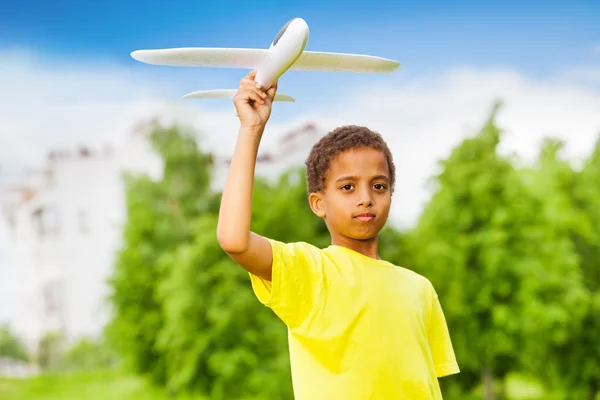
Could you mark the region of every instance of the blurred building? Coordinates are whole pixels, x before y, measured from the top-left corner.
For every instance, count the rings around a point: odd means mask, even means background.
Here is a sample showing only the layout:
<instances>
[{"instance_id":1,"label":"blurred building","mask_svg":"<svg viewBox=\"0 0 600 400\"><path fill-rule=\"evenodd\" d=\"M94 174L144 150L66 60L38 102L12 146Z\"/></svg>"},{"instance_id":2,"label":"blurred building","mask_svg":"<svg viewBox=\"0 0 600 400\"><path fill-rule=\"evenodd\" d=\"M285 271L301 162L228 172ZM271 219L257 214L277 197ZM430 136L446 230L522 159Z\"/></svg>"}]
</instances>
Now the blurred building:
<instances>
[{"instance_id":1,"label":"blurred building","mask_svg":"<svg viewBox=\"0 0 600 400\"><path fill-rule=\"evenodd\" d=\"M38 171L30 171L22 181L0 186L0 262L5 270L5 287L10 287L15 303L14 318L9 322L13 330L23 341L30 351L35 351L40 340L46 332L59 331L68 339L99 335L109 316L106 298L108 291L106 281L111 273L115 254L121 243L122 226L126 219L126 207L122 175L126 170L144 172L155 178L161 177L162 164L147 140L145 129L134 129L119 147L96 150L81 148L74 151L56 151L49 154L44 168ZM291 165L302 165L312 145L320 133L313 124L306 124L282 134L277 144L261 153L256 174L273 177ZM222 189L229 164L227 159L216 160L214 167L213 187L216 191Z\"/></svg>"},{"instance_id":2,"label":"blurred building","mask_svg":"<svg viewBox=\"0 0 600 400\"><path fill-rule=\"evenodd\" d=\"M143 136L133 132L119 149L106 148L98 151L82 148L72 151L56 151L49 154L44 168L38 171L29 171L23 181L0 186L1 213L0 224L0 236L5 254L1 258L12 282L3 286L11 289L15 310L11 326L30 350L35 350L40 339L46 332L61 331L67 339L85 335L97 335L108 316L104 300L107 294L106 279L110 273L114 254L120 243L121 227L125 217L122 174L125 169L145 171L154 176L160 174L162 166Z\"/></svg>"},{"instance_id":3,"label":"blurred building","mask_svg":"<svg viewBox=\"0 0 600 400\"><path fill-rule=\"evenodd\" d=\"M261 146L257 159L257 163L255 171L256 175L272 179L277 178L282 171L295 166L303 167L306 158L315 142L326 133L326 130L312 122L308 122L291 129L286 130L278 135L278 139L269 146ZM213 172L213 190L222 190L224 186L227 174L230 158L216 163Z\"/></svg>"}]
</instances>

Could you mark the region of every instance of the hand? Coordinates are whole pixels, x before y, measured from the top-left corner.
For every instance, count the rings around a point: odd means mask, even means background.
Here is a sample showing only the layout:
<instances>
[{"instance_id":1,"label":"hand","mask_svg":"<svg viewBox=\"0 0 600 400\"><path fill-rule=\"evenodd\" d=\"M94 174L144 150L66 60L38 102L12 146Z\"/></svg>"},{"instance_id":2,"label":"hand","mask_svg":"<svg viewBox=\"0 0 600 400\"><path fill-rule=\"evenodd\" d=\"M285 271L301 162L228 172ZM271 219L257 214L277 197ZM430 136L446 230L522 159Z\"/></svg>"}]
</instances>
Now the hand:
<instances>
[{"instance_id":1,"label":"hand","mask_svg":"<svg viewBox=\"0 0 600 400\"><path fill-rule=\"evenodd\" d=\"M243 127L256 127L265 126L271 114L272 104L277 88L277 81L266 92L254 79L256 75L256 70L253 70L244 77L241 81L237 92L233 99L240 122Z\"/></svg>"}]
</instances>

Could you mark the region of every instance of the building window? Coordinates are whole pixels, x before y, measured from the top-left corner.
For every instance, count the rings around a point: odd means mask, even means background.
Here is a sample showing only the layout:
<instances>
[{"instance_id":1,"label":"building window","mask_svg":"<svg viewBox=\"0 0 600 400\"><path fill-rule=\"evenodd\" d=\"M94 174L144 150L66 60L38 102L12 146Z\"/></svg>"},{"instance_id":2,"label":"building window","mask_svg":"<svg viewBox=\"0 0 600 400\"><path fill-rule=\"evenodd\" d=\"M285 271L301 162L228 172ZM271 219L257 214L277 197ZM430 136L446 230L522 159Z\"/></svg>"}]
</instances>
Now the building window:
<instances>
[{"instance_id":1,"label":"building window","mask_svg":"<svg viewBox=\"0 0 600 400\"><path fill-rule=\"evenodd\" d=\"M56 208L52 207L41 207L32 212L33 227L36 234L40 237L45 237L51 235L57 235L59 231L58 220L58 214Z\"/></svg>"}]
</instances>

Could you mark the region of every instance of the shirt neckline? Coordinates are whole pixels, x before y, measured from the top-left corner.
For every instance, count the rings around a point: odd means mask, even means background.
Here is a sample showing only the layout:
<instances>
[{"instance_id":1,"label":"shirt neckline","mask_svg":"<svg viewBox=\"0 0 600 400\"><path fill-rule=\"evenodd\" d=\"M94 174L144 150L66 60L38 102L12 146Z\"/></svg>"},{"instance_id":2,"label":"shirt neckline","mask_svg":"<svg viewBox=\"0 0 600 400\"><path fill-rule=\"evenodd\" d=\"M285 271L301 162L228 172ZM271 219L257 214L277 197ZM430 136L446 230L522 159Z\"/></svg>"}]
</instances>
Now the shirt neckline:
<instances>
[{"instance_id":1,"label":"shirt neckline","mask_svg":"<svg viewBox=\"0 0 600 400\"><path fill-rule=\"evenodd\" d=\"M379 264L387 266L396 267L391 263L383 259L378 259L367 256L361 253L349 248L343 246L337 245L332 244L327 247L328 250L340 250L347 253L351 254L359 258L361 258L373 263Z\"/></svg>"}]
</instances>

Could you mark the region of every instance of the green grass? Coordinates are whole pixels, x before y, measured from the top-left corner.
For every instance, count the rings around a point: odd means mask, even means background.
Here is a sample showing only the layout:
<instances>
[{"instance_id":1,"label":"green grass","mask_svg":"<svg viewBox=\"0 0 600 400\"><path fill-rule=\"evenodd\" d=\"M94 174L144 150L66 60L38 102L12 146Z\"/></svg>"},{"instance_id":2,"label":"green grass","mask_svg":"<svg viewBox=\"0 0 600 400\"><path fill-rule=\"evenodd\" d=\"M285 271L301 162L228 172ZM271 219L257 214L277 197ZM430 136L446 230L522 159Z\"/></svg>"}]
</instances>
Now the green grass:
<instances>
[{"instance_id":1,"label":"green grass","mask_svg":"<svg viewBox=\"0 0 600 400\"><path fill-rule=\"evenodd\" d=\"M164 390L154 387L142 378L123 374L117 370L94 370L96 371L53 374L45 374L29 379L6 379L0 378L0 400L79 400L83 399L90 400L174 400L168 396ZM175 399L182 400L178 395Z\"/></svg>"},{"instance_id":2,"label":"green grass","mask_svg":"<svg viewBox=\"0 0 600 400\"><path fill-rule=\"evenodd\" d=\"M54 373L55 374L46 373L39 376L27 379L12 379L0 378L0 400L145 400L204 400L197 397L181 396L170 397L165 390L151 385L148 381L141 377L126 374L116 369L98 369L100 370ZM543 399L545 395L543 388L534 381L526 379L518 375L510 375L507 381L507 394L509 400L536 400ZM482 388L478 388L478 397L482 395Z\"/></svg>"}]
</instances>

